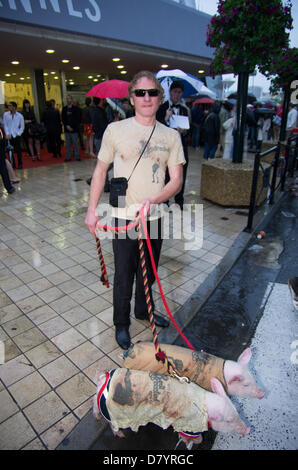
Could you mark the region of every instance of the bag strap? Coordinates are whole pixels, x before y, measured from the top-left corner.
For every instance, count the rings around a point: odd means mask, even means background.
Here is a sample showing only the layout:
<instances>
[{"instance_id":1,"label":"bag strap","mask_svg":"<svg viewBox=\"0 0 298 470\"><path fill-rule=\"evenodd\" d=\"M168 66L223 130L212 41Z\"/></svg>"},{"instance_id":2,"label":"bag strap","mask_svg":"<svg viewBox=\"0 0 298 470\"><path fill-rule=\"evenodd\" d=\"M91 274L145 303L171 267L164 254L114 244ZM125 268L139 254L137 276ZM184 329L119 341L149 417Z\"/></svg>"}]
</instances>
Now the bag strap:
<instances>
[{"instance_id":1,"label":"bag strap","mask_svg":"<svg viewBox=\"0 0 298 470\"><path fill-rule=\"evenodd\" d=\"M133 169L128 179L127 178L127 182L129 181L136 167L145 151L145 150L147 147L155 129L156 125L156 122L153 128L149 138L146 143L136 163L135 164Z\"/></svg>"}]
</instances>

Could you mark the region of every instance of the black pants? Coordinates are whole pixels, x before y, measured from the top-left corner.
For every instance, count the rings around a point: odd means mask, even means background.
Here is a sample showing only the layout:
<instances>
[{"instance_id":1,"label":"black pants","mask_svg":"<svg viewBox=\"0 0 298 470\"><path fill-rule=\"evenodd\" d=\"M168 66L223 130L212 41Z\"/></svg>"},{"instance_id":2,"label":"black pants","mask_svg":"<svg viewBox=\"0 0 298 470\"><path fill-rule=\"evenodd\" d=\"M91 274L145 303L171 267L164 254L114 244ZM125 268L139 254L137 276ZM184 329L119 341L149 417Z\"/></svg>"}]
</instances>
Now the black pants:
<instances>
[{"instance_id":1,"label":"black pants","mask_svg":"<svg viewBox=\"0 0 298 470\"><path fill-rule=\"evenodd\" d=\"M12 189L12 185L10 181L5 161L6 160L5 151L5 143L4 139L0 139L0 172L3 182L4 188L8 191Z\"/></svg>"},{"instance_id":2,"label":"black pants","mask_svg":"<svg viewBox=\"0 0 298 470\"><path fill-rule=\"evenodd\" d=\"M61 155L61 137L60 133L50 133L50 131L47 135L48 144L48 148L49 152L53 153L53 157L56 158L58 154L60 157Z\"/></svg>"},{"instance_id":3,"label":"black pants","mask_svg":"<svg viewBox=\"0 0 298 470\"><path fill-rule=\"evenodd\" d=\"M121 235L113 240L113 246L115 265L114 288L113 292L114 312L113 317L114 325L121 325L130 326L130 305L133 289L134 279L136 276L135 307L135 315L147 315L147 307L144 289L144 284L141 267L139 246L135 229L133 229L135 234L134 240L128 237L124 240ZM162 220L158 219L147 224L147 229L150 237L154 260L157 269L162 243ZM155 279L151 264L150 256L147 247L145 238L143 239L149 290L153 312L154 310L154 305L151 288ZM115 225L120 226L127 225L130 221L115 219Z\"/></svg>"},{"instance_id":4,"label":"black pants","mask_svg":"<svg viewBox=\"0 0 298 470\"><path fill-rule=\"evenodd\" d=\"M19 167L22 166L22 159L21 142L21 138L20 136L13 137L11 137L10 140L11 145L14 147L14 152L18 153L17 154L18 161L18 165Z\"/></svg>"},{"instance_id":5,"label":"black pants","mask_svg":"<svg viewBox=\"0 0 298 470\"><path fill-rule=\"evenodd\" d=\"M187 173L188 163L189 163L188 150L187 146L183 146L184 154L184 155L186 162L183 166L183 181L182 186L180 192L175 195L174 199L176 204L178 204L181 208L182 209L183 208L184 200L184 191ZM166 170L165 180L165 184L167 184L170 180L168 169L168 168Z\"/></svg>"}]
</instances>

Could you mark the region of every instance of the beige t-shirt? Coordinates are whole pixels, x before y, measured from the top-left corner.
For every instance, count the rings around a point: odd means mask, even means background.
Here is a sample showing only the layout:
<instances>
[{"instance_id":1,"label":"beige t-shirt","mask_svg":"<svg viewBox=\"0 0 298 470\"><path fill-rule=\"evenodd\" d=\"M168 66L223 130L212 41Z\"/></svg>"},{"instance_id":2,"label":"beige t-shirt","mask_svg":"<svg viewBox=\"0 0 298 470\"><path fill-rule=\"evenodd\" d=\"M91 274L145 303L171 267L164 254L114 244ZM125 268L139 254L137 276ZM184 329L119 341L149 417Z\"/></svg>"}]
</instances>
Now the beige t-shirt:
<instances>
[{"instance_id":1,"label":"beige t-shirt","mask_svg":"<svg viewBox=\"0 0 298 470\"><path fill-rule=\"evenodd\" d=\"M157 121L156 126L150 141L129 180L126 196L126 208L113 208L113 216L123 219L134 219L138 206L144 198L153 196L161 191L165 184L165 177L166 167L171 167L180 164L185 164L185 160L183 150L179 133L175 130L169 128ZM138 123L134 117L112 123L108 126L104 134L100 150L98 155L98 159L108 164L114 162L114 177L125 177L128 179L144 147L152 132L153 126L144 126Z\"/></svg>"}]
</instances>

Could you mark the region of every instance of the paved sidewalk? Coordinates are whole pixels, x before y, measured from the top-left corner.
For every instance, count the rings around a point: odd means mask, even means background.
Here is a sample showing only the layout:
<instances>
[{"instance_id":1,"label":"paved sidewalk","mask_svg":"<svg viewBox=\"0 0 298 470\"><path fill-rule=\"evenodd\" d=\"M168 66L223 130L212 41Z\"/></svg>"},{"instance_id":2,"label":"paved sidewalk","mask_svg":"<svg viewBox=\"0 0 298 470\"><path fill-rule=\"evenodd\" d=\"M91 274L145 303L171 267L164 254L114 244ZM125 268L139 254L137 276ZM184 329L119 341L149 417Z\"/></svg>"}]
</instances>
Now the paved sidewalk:
<instances>
[{"instance_id":1,"label":"paved sidewalk","mask_svg":"<svg viewBox=\"0 0 298 470\"><path fill-rule=\"evenodd\" d=\"M5 193L0 198L0 339L5 345L5 362L0 367L0 449L56 449L88 412L96 389L94 379L96 371L118 366L120 349L115 341L112 320L113 260L111 240L103 240L102 247L111 285L108 290L99 280L100 272L95 243L83 223L88 203L89 187L85 181L92 173L96 160L90 160L19 171L21 182L12 196ZM184 240L174 239L164 241L158 273L169 307L177 322L183 322L187 310L191 311L194 301L197 306L201 300L191 295L204 283L209 294L240 253L250 236L241 232L248 222L243 210L226 209L200 198L199 193L202 152L190 150L190 163L185 191L187 203L204 204L204 240L202 248L185 251ZM131 318L131 340L151 340L152 334L146 322ZM154 295L157 313L166 314L156 285ZM162 332L171 342L173 330ZM105 193L102 200L107 202L108 197Z\"/></svg>"}]
</instances>

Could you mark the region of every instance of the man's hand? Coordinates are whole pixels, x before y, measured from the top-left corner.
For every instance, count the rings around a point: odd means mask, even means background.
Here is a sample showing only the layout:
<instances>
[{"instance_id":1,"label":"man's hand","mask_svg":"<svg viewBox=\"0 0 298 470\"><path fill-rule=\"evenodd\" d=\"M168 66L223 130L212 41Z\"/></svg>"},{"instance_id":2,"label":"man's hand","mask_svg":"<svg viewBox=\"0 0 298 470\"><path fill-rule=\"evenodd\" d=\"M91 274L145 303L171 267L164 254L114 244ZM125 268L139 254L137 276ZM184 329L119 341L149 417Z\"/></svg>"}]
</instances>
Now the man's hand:
<instances>
[{"instance_id":1,"label":"man's hand","mask_svg":"<svg viewBox=\"0 0 298 470\"><path fill-rule=\"evenodd\" d=\"M88 210L85 220L85 224L94 238L97 238L95 231L96 226L99 220L99 218L100 217L96 216L95 211L90 211Z\"/></svg>"},{"instance_id":2,"label":"man's hand","mask_svg":"<svg viewBox=\"0 0 298 470\"><path fill-rule=\"evenodd\" d=\"M139 213L143 208L144 210L144 215L145 217L150 215L151 210L151 206L153 203L151 199L152 198L146 198L142 200L137 213Z\"/></svg>"},{"instance_id":3,"label":"man's hand","mask_svg":"<svg viewBox=\"0 0 298 470\"><path fill-rule=\"evenodd\" d=\"M169 121L174 112L172 108L168 108L165 115L165 120L166 122Z\"/></svg>"},{"instance_id":4,"label":"man's hand","mask_svg":"<svg viewBox=\"0 0 298 470\"><path fill-rule=\"evenodd\" d=\"M68 131L72 132L73 130L74 129L70 126L68 125L65 127L69 130Z\"/></svg>"}]
</instances>

